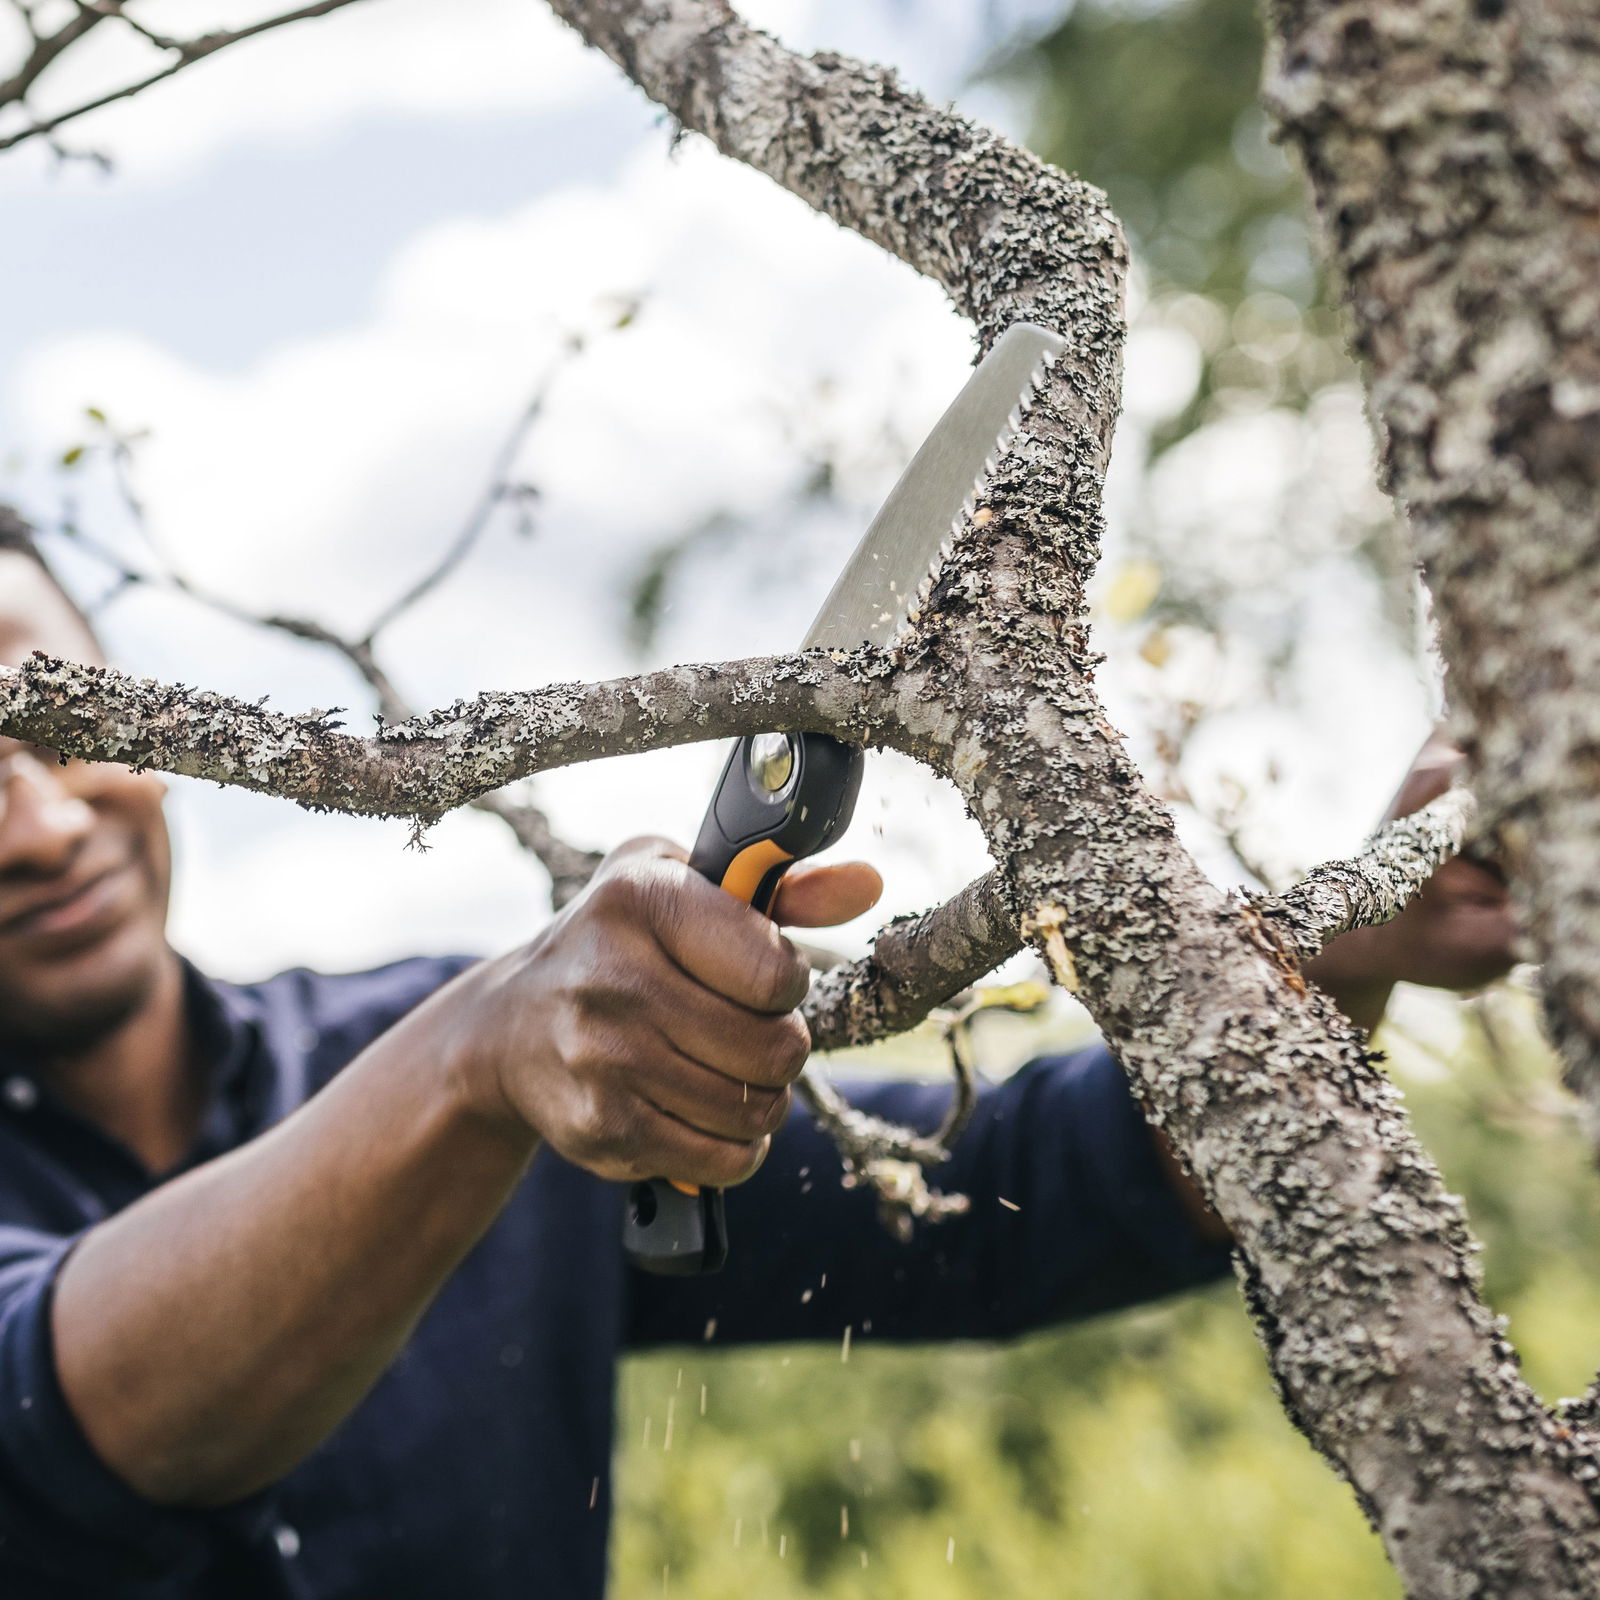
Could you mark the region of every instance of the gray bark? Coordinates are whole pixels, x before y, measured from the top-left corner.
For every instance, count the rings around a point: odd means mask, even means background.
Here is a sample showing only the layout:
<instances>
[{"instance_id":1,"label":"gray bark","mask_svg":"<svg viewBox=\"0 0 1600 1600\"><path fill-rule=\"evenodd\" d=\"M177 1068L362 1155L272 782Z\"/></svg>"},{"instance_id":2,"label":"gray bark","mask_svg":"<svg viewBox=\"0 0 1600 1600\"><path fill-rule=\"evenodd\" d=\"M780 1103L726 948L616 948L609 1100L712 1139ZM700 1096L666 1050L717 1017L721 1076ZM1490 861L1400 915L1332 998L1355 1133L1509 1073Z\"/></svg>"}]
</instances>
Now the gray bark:
<instances>
[{"instance_id":1,"label":"gray bark","mask_svg":"<svg viewBox=\"0 0 1600 1600\"><path fill-rule=\"evenodd\" d=\"M1285 0L1274 7L1267 98L1306 167L1330 260L1343 282L1356 351L1366 367L1388 485L1405 508L1434 602L1475 790L1501 846L1544 969L1549 1018L1575 1086L1600 1117L1600 693L1600 305L1600 12L1575 0L1427 0L1403 7L1384 0Z\"/></svg>"},{"instance_id":2,"label":"gray bark","mask_svg":"<svg viewBox=\"0 0 1600 1600\"><path fill-rule=\"evenodd\" d=\"M972 985L1023 946L1015 915L1007 905L1001 875L990 872L934 911L888 923L876 936L872 953L861 961L835 967L816 980L805 1007L815 1049L823 1051L858 1045L912 1028L955 993Z\"/></svg>"},{"instance_id":3,"label":"gray bark","mask_svg":"<svg viewBox=\"0 0 1600 1600\"><path fill-rule=\"evenodd\" d=\"M368 738L347 734L325 712L286 715L217 695L34 654L18 669L0 668L0 726L8 734L66 752L149 767L287 797L310 809L409 817L423 827L450 810L536 772L607 756L644 751L768 727L781 730L837 725L862 743L874 739L881 668L877 651L819 652L708 666L678 667L596 684L562 684L524 693L492 693L399 723L386 723Z\"/></svg>"},{"instance_id":4,"label":"gray bark","mask_svg":"<svg viewBox=\"0 0 1600 1600\"><path fill-rule=\"evenodd\" d=\"M1478 1294L1472 1240L1395 1097L1348 1025L1301 979L1259 910L1230 902L1198 871L1098 706L1082 591L1098 550L1101 487L1118 400L1124 246L1102 195L901 88L890 74L833 56L799 57L744 24L718 0L552 0L557 10L689 127L939 280L988 341L1017 317L1055 327L1069 343L938 575L918 622L892 651L791 657L481 699L360 741L320 725L53 662L0 678L0 729L88 756L127 757L349 809L429 817L526 772L567 761L765 727L812 728L904 750L955 781L984 830L1000 873L1000 902L1095 1017L1146 1106L1236 1237L1249 1302L1289 1413L1356 1490L1413 1596L1588 1596L1600 1591L1600 1529L1591 1441L1550 1416L1517 1375L1514 1357ZM1309 929L1327 909L1313 890L1303 919Z\"/></svg>"},{"instance_id":5,"label":"gray bark","mask_svg":"<svg viewBox=\"0 0 1600 1600\"><path fill-rule=\"evenodd\" d=\"M1248 904L1274 939L1297 964L1312 960L1333 938L1351 930L1382 925L1396 916L1442 864L1462 850L1475 807L1469 791L1455 788L1417 812L1388 824L1358 857L1326 863L1312 870L1302 882L1278 896L1253 896Z\"/></svg>"}]
</instances>

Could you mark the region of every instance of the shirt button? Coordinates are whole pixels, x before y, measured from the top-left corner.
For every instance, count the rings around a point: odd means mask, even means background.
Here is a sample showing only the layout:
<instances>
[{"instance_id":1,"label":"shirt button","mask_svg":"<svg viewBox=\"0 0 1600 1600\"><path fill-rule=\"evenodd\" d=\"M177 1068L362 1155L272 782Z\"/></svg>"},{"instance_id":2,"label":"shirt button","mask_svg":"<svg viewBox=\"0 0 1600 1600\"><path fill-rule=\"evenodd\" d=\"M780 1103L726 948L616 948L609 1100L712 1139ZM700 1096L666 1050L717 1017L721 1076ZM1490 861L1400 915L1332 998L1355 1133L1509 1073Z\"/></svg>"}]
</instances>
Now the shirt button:
<instances>
[{"instance_id":1,"label":"shirt button","mask_svg":"<svg viewBox=\"0 0 1600 1600\"><path fill-rule=\"evenodd\" d=\"M300 1536L295 1528L287 1524L280 1524L273 1530L272 1537L280 1556L286 1560L293 1560L299 1553L301 1546Z\"/></svg>"},{"instance_id":2,"label":"shirt button","mask_svg":"<svg viewBox=\"0 0 1600 1600\"><path fill-rule=\"evenodd\" d=\"M37 1104L39 1092L37 1086L30 1078L20 1075L13 1075L6 1078L0 1088L0 1094L12 1109L20 1111L30 1110Z\"/></svg>"}]
</instances>

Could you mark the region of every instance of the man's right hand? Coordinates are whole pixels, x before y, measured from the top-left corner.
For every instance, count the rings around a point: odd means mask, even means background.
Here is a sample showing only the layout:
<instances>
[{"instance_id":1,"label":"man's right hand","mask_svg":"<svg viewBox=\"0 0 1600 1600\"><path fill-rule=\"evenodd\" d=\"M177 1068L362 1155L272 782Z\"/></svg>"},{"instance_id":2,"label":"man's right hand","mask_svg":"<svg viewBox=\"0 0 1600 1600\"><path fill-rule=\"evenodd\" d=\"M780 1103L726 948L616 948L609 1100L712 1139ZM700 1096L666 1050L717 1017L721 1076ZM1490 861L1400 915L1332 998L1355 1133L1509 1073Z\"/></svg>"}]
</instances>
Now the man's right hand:
<instances>
[{"instance_id":1,"label":"man's right hand","mask_svg":"<svg viewBox=\"0 0 1600 1600\"><path fill-rule=\"evenodd\" d=\"M740 1183L758 1168L789 1107L790 1085L805 1063L811 1041L797 1009L809 987L806 962L773 922L697 875L674 845L641 838L612 851L585 892L528 946L471 969L423 1008L455 1007L461 1048L457 1069L471 1105L493 1118L532 1130L568 1159L611 1181L657 1176L718 1187ZM795 880L811 907L804 920L845 920L876 898L876 873L853 866L814 870Z\"/></svg>"}]
</instances>

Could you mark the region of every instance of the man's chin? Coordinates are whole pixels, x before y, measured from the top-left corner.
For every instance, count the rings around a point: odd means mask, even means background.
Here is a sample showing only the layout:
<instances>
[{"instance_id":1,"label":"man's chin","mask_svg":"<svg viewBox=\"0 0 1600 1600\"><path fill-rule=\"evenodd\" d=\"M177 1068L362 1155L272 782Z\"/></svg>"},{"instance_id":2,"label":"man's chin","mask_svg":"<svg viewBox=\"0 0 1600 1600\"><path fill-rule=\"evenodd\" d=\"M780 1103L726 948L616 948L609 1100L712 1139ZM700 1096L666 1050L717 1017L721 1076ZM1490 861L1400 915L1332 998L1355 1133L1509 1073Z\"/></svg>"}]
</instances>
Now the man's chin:
<instances>
[{"instance_id":1,"label":"man's chin","mask_svg":"<svg viewBox=\"0 0 1600 1600\"><path fill-rule=\"evenodd\" d=\"M0 973L0 1047L21 1048L51 1056L73 1055L91 1048L119 1030L149 1001L160 971L159 959L113 961L88 959L60 964L64 969L41 974L36 982L19 981L16 973Z\"/></svg>"}]
</instances>

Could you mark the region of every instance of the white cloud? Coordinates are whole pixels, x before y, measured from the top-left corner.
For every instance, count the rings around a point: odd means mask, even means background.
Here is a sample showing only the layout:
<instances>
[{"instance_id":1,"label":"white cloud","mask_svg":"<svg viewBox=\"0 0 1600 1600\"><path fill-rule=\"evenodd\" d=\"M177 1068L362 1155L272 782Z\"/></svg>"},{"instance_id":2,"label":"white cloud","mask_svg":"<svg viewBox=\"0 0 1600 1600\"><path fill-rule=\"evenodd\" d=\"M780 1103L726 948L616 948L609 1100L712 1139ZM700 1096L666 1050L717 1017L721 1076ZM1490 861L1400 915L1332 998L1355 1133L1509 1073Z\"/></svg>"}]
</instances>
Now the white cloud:
<instances>
[{"instance_id":1,"label":"white cloud","mask_svg":"<svg viewBox=\"0 0 1600 1600\"><path fill-rule=\"evenodd\" d=\"M310 139L339 126L375 116L472 116L495 112L565 109L617 88L617 70L585 47L544 5L519 0L366 0L337 13L259 36L180 73L155 91L98 111L72 125L68 144L112 151L125 178L165 179L230 145L266 139ZM51 114L136 80L165 60L124 27L104 24L43 78L33 101L36 114ZM279 9L268 0L168 0L139 8L141 18L158 31L189 37L266 18Z\"/></svg>"},{"instance_id":2,"label":"white cloud","mask_svg":"<svg viewBox=\"0 0 1600 1600\"><path fill-rule=\"evenodd\" d=\"M848 437L853 418L894 414L911 438L926 428L963 377L970 339L929 284L701 145L675 160L643 153L615 187L559 190L505 219L449 222L418 236L395 260L371 322L335 335L285 344L245 373L212 374L132 334L84 334L33 350L17 377L11 410L26 421L35 458L50 458L82 435L86 404L151 430L141 450L140 480L164 545L195 578L262 609L304 609L311 603L350 626L438 550L484 482L490 458L528 390L572 327L604 328L614 293L650 292L636 328L601 335L563 377L525 463L546 495L549 541L582 546L504 557L547 601L571 583L584 591L616 561L720 508L759 508L794 469L786 428L830 422ZM559 671L563 642L558 633L545 664ZM831 379L838 398L803 403Z\"/></svg>"},{"instance_id":3,"label":"white cloud","mask_svg":"<svg viewBox=\"0 0 1600 1600\"><path fill-rule=\"evenodd\" d=\"M395 631L392 659L409 691L426 704L475 690L628 670L616 629L618 579L649 546L723 508L759 512L794 474L793 429L836 437L846 486L863 501L858 520L814 526L783 587L753 587L737 561L704 571L673 615L675 653L706 659L795 643L874 501L965 376L971 338L928 283L701 144L670 160L659 146L640 155L611 187L569 186L499 220L448 220L416 237L393 260L369 322L329 336L286 343L243 373L211 373L132 332L86 333L35 348L15 377L11 413L27 420L29 453L44 460L81 435L85 404L150 428L139 479L162 544L193 577L256 609L306 611L350 628L420 571L461 519L515 410L567 328L605 323L614 293L650 292L635 327L602 335L562 379L524 465L545 493L539 538L524 546L501 532L438 600ZM440 831L426 860L399 856L399 827L313 818L248 797L203 792L183 800L189 846L176 927L200 957L237 974L295 959L347 963L445 943L490 947L538 914L539 894L509 845L474 818ZM281 643L150 595L114 615L112 641L130 666L284 704L357 704L347 672ZM982 868L982 851L953 798L899 763L879 763L853 846L892 858L894 908L914 909ZM549 784L556 817L587 844L655 828L692 834L718 759L705 749L578 770ZM871 826L898 812L910 822L879 842ZM899 454L880 443L885 415L905 441ZM115 509L103 496L86 509L110 527Z\"/></svg>"}]
</instances>

